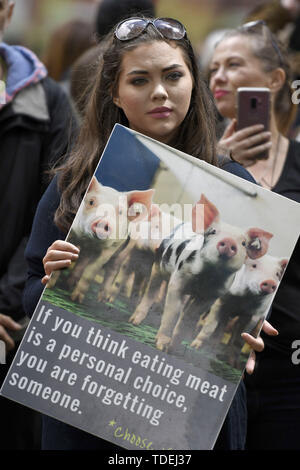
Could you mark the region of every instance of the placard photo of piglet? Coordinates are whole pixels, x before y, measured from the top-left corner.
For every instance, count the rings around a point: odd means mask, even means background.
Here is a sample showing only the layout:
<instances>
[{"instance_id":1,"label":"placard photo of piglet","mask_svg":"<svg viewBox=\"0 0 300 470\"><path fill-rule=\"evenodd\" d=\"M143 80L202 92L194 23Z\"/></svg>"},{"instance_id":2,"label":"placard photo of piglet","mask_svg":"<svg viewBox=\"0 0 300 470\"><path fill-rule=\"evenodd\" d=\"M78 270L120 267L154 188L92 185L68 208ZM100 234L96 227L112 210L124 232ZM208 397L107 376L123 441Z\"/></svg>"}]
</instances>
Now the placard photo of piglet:
<instances>
[{"instance_id":1,"label":"placard photo of piglet","mask_svg":"<svg viewBox=\"0 0 300 470\"><path fill-rule=\"evenodd\" d=\"M81 249L79 259L71 267L52 277L44 295L46 300L86 319L96 321L101 325L235 383L239 380L249 353L240 334L246 332L257 335L268 312L298 237L296 222L300 213L297 204L223 170L222 158L219 169L117 125L112 135L76 216L67 239Z\"/></svg>"}]
</instances>

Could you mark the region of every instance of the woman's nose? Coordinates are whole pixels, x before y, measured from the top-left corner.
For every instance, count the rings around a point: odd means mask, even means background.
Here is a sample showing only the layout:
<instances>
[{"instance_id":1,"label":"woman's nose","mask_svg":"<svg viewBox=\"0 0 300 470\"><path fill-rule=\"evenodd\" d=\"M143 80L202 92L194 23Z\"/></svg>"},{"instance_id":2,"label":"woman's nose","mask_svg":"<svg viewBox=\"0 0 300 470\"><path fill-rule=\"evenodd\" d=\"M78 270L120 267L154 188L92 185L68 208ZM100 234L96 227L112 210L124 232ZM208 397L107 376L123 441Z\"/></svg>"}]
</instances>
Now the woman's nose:
<instances>
[{"instance_id":1,"label":"woman's nose","mask_svg":"<svg viewBox=\"0 0 300 470\"><path fill-rule=\"evenodd\" d=\"M152 91L152 99L166 99L168 95L167 91L165 87L162 83L156 83Z\"/></svg>"},{"instance_id":2,"label":"woman's nose","mask_svg":"<svg viewBox=\"0 0 300 470\"><path fill-rule=\"evenodd\" d=\"M212 81L214 81L216 83L222 83L226 81L226 75L225 71L223 67L220 67L216 72L215 70L214 76L213 74Z\"/></svg>"}]
</instances>

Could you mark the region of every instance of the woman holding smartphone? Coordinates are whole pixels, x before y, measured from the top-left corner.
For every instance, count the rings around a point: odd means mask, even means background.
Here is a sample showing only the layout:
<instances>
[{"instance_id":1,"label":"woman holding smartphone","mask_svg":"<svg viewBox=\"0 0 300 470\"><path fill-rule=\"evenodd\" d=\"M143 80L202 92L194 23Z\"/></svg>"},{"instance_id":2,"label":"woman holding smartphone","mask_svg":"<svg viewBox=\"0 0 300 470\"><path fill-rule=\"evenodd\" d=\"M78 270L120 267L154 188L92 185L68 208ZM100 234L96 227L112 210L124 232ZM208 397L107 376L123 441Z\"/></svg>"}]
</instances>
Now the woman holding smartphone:
<instances>
[{"instance_id":1,"label":"woman holding smartphone","mask_svg":"<svg viewBox=\"0 0 300 470\"><path fill-rule=\"evenodd\" d=\"M290 80L290 69L286 52L262 20L245 25L227 33L216 45L210 66L210 87L213 93L218 110L230 122L218 144L228 149L233 159L241 163L249 171L259 184L267 189L300 202L300 143L285 138L285 133L294 117L295 111L292 101L292 90ZM278 337L267 337L262 335L266 344L264 351L258 354L254 374L245 378L248 395L248 428L247 447L251 449L300 449L298 431L300 423L300 377L299 370L293 362L295 340L300 340L300 317L299 313L300 297L300 245L299 240L272 305L271 322L279 332ZM270 127L268 132L259 124L237 130L237 111L236 104L238 87L269 87L271 98ZM259 158L260 153L268 151L267 158Z\"/></svg>"},{"instance_id":2,"label":"woman holding smartphone","mask_svg":"<svg viewBox=\"0 0 300 470\"><path fill-rule=\"evenodd\" d=\"M131 18L121 23L108 35L106 49L96 75L79 136L65 164L58 169L58 173L39 204L26 254L29 267L29 277L24 294L24 305L31 316L43 289L52 272L67 266L78 257L78 249L71 244L63 241L68 231L115 123L119 123L217 166L215 130L215 107L205 83L200 79L195 55L183 25L174 19L153 19ZM109 448L109 443L45 416L43 432L43 449L100 449ZM244 447L246 415L244 389L240 385L217 444L217 448L240 449ZM222 168L246 179L252 178L240 165L229 161ZM246 335L245 339L257 350L263 349L262 340ZM277 333L266 323L266 328L272 335Z\"/></svg>"}]
</instances>

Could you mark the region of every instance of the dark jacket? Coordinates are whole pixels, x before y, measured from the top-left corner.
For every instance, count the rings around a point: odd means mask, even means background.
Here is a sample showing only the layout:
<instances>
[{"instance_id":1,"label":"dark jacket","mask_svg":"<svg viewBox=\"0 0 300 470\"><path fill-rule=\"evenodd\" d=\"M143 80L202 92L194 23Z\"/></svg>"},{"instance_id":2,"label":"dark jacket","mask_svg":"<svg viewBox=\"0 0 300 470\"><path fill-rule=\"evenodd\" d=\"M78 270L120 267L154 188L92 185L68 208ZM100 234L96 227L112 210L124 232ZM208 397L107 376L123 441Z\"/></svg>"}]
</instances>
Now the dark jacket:
<instances>
[{"instance_id":1,"label":"dark jacket","mask_svg":"<svg viewBox=\"0 0 300 470\"><path fill-rule=\"evenodd\" d=\"M1 222L0 267L0 313L8 315L17 320L24 316L22 305L22 293L27 273L24 255L24 249L29 236L34 215L38 202L50 181L49 175L45 173L67 150L70 131L74 131L74 123L71 119L72 111L66 94L53 80L47 77L47 71L33 54L24 48L9 46L1 43L0 52L7 65L7 103L0 108L0 218Z\"/></svg>"}]
</instances>

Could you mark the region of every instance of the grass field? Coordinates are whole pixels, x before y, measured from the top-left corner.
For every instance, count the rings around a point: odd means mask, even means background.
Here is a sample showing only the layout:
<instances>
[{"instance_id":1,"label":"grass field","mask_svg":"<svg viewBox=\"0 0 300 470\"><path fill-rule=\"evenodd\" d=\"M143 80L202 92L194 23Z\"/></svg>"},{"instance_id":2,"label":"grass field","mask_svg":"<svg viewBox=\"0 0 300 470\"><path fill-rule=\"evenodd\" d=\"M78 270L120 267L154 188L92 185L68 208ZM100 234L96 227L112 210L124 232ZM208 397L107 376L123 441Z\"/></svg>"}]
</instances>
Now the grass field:
<instances>
[{"instance_id":1,"label":"grass field","mask_svg":"<svg viewBox=\"0 0 300 470\"><path fill-rule=\"evenodd\" d=\"M152 311L140 325L136 326L132 324L128 321L134 310L134 306L128 298L120 294L113 304L96 301L100 286L96 282L91 284L90 288L85 297L84 304L73 302L70 298L70 292L61 288L62 282L60 282L59 287L50 288L45 290L43 299L55 305L83 318L96 322L105 327L129 337L135 341L142 343L155 349L155 337L160 324L161 313L158 305L154 305ZM233 383L237 383L239 379L247 357L241 354L240 362L241 366L237 369L229 365L226 361L222 360L222 354L218 354L217 358L208 349L204 347L198 350L189 347L188 343L183 342L180 353L176 355L184 361L192 364Z\"/></svg>"}]
</instances>

